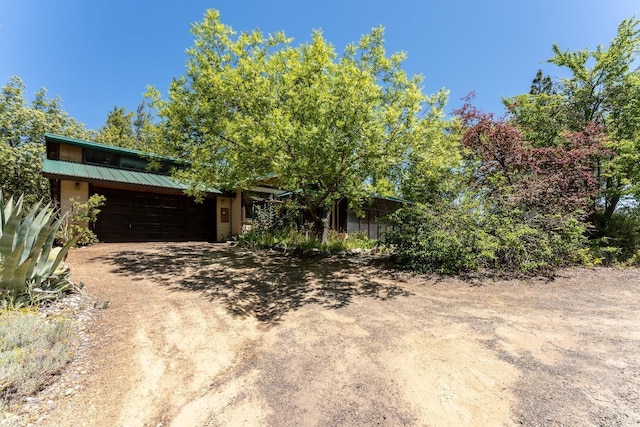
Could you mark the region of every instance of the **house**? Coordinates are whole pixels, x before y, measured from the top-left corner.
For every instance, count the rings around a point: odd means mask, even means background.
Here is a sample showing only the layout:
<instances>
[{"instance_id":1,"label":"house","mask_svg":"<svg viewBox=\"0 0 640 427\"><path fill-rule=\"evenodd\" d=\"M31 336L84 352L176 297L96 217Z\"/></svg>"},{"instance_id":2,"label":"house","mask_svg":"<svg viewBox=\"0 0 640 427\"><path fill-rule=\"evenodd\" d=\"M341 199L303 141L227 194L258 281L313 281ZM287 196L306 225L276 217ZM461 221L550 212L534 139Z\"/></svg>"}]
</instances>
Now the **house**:
<instances>
[{"instance_id":1,"label":"house","mask_svg":"<svg viewBox=\"0 0 640 427\"><path fill-rule=\"evenodd\" d=\"M235 235L241 234L252 222L254 204L281 196L285 193L277 188L277 177L265 177L260 186L253 187L250 191L209 189L202 203L197 203L193 198L185 194L186 186L172 179L169 174L170 169L183 166L177 159L150 155L139 151L51 134L45 134L46 156L43 167L43 175L50 180L52 198L60 203L62 210L68 207L70 198L84 204L92 194L102 194L107 199L92 230L102 242L166 241L224 241ZM382 216L396 209L403 202L399 199L377 197L364 209L365 217L359 217L349 208L346 199L340 200L332 209L332 229L349 233L360 231L372 238L380 238L387 227L379 221Z\"/></svg>"},{"instance_id":2,"label":"house","mask_svg":"<svg viewBox=\"0 0 640 427\"><path fill-rule=\"evenodd\" d=\"M365 205L362 209L364 216L358 216L353 210L348 208L348 200L344 198L337 202L332 212L332 218L331 225L332 229L349 234L359 232L372 239L384 239L384 234L387 229L387 224L381 221L383 217L392 213L407 202L401 198L378 196L374 196L369 204Z\"/></svg>"}]
</instances>

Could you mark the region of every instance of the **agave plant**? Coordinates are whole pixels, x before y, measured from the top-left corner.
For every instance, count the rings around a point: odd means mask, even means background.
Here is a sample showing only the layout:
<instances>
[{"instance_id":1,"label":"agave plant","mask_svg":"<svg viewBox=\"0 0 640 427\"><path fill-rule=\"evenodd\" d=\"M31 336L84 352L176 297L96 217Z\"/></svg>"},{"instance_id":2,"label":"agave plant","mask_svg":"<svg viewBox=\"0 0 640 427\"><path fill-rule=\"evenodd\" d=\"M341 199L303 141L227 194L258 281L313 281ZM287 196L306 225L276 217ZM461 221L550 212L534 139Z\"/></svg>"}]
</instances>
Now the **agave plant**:
<instances>
[{"instance_id":1,"label":"agave plant","mask_svg":"<svg viewBox=\"0 0 640 427\"><path fill-rule=\"evenodd\" d=\"M22 195L15 203L12 196L6 203L0 190L0 304L5 305L9 303L16 305L17 302L39 303L44 300L56 298L63 292L74 286L68 279L69 274L63 261L69 249L75 244L75 240L70 241L63 247L54 247L55 236L63 220L63 216L59 216L50 202L43 207L40 201L25 214L23 212L23 199Z\"/></svg>"}]
</instances>

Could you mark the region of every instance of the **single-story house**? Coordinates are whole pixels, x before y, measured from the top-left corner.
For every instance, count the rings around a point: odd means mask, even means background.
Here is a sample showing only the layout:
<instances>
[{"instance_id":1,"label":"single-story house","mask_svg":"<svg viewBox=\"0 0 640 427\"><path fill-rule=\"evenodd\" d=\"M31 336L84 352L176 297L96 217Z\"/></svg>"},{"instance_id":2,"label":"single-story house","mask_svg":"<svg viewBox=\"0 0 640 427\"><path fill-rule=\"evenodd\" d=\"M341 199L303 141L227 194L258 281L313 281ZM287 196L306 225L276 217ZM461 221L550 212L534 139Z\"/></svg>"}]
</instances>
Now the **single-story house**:
<instances>
[{"instance_id":1,"label":"single-story house","mask_svg":"<svg viewBox=\"0 0 640 427\"><path fill-rule=\"evenodd\" d=\"M43 167L43 175L50 180L52 198L60 203L62 209L68 208L70 198L84 204L92 194L103 194L106 199L93 229L99 240L106 242L161 241L224 241L235 235L239 235L252 223L253 205L268 198L281 196L284 192L276 188L274 177L267 177L262 185L245 192L238 190L229 191L210 189L202 202L198 203L184 192L187 187L169 177L169 169L181 166L176 159L149 155L137 150L112 146L46 133L46 157ZM359 231L372 238L380 238L387 226L379 221L382 216L394 210L403 202L399 199L377 197L364 209L365 217L359 217L349 208L346 199L340 200L332 210L332 229L348 233ZM154 168L149 167L150 162L154 164Z\"/></svg>"}]
</instances>

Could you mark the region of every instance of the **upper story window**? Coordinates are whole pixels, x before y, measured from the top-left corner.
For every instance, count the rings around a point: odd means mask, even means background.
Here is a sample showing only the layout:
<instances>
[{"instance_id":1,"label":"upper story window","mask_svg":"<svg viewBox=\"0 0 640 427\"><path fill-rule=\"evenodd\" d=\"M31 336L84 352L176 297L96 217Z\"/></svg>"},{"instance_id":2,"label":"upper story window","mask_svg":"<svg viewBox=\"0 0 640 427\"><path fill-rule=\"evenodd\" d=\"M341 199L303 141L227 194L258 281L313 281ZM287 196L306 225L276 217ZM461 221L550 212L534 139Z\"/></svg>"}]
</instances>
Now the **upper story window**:
<instances>
[{"instance_id":1,"label":"upper story window","mask_svg":"<svg viewBox=\"0 0 640 427\"><path fill-rule=\"evenodd\" d=\"M175 166L167 162L154 162L150 168L149 161L143 158L137 157L133 155L121 154L85 148L83 150L83 163L112 167L129 170L140 171L147 171L152 173L163 174L167 175L171 173L171 169Z\"/></svg>"},{"instance_id":2,"label":"upper story window","mask_svg":"<svg viewBox=\"0 0 640 427\"><path fill-rule=\"evenodd\" d=\"M139 170L143 171L147 170L148 161L142 159L123 156L120 156L120 167L126 169Z\"/></svg>"},{"instance_id":3,"label":"upper story window","mask_svg":"<svg viewBox=\"0 0 640 427\"><path fill-rule=\"evenodd\" d=\"M83 150L84 158L84 162L90 164L101 165L106 166L119 167L119 156L114 153L104 152L95 150L85 149Z\"/></svg>"},{"instance_id":4,"label":"upper story window","mask_svg":"<svg viewBox=\"0 0 640 427\"><path fill-rule=\"evenodd\" d=\"M46 145L47 149L47 158L50 159L54 160L58 160L60 155L60 145L57 143L49 142L48 141Z\"/></svg>"}]
</instances>

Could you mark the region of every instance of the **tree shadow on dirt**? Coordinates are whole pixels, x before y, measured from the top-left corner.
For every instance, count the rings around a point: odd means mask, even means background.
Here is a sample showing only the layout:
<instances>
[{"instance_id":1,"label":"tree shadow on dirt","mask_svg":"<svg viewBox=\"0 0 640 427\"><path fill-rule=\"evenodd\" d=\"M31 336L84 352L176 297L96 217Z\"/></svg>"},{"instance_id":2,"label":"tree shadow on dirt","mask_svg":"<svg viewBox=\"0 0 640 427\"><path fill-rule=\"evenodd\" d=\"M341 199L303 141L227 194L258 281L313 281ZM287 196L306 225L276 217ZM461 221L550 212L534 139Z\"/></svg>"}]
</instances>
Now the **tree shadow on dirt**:
<instances>
[{"instance_id":1,"label":"tree shadow on dirt","mask_svg":"<svg viewBox=\"0 0 640 427\"><path fill-rule=\"evenodd\" d=\"M133 281L151 279L174 290L201 292L211 300L221 302L232 315L243 317L254 317L260 322L274 323L287 313L309 304L316 304L330 308L346 307L356 297L367 297L384 300L412 294L391 282L399 280L389 274L383 280L380 270L357 260L334 258L293 258L276 252L251 250L223 245L171 245L162 247L162 251L121 251L93 260L113 265L115 273L125 276Z\"/></svg>"}]
</instances>

